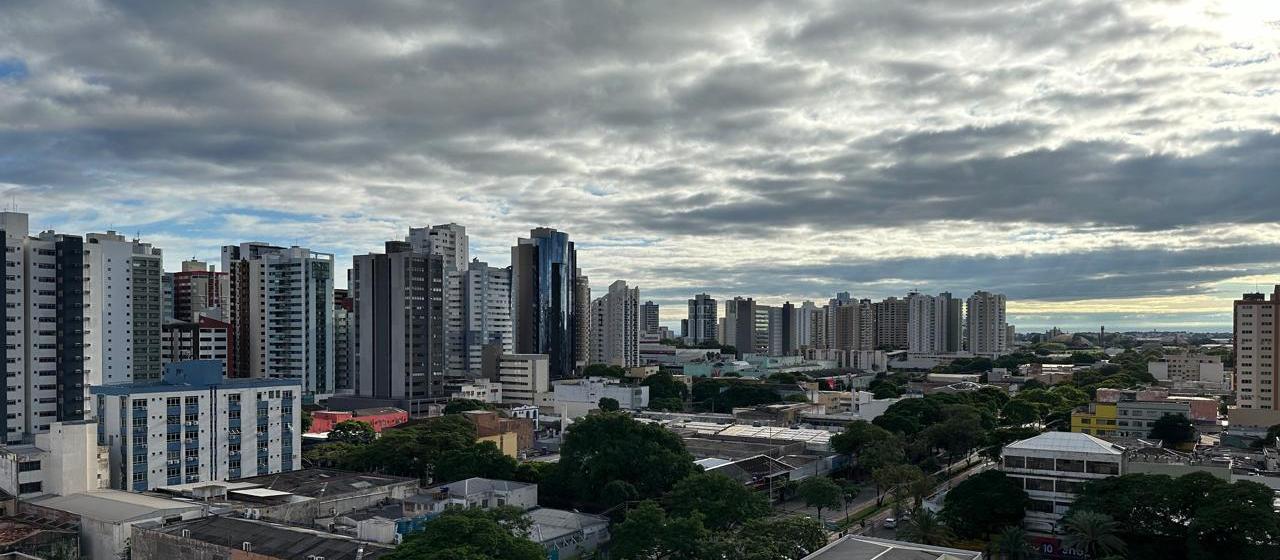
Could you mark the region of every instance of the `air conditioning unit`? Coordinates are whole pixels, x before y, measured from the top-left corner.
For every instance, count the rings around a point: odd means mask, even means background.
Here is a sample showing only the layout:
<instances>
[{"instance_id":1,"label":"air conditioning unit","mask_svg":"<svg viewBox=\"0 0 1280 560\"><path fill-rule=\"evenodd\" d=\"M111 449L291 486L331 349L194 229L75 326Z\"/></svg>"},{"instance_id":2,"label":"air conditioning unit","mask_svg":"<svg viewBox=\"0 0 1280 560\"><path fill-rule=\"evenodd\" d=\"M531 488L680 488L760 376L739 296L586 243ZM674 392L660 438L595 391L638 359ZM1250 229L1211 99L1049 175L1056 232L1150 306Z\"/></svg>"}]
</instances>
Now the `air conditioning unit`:
<instances>
[{"instance_id":1,"label":"air conditioning unit","mask_svg":"<svg viewBox=\"0 0 1280 560\"><path fill-rule=\"evenodd\" d=\"M249 552L251 552L252 547L251 542L247 541L243 541L241 547L242 551Z\"/></svg>"}]
</instances>

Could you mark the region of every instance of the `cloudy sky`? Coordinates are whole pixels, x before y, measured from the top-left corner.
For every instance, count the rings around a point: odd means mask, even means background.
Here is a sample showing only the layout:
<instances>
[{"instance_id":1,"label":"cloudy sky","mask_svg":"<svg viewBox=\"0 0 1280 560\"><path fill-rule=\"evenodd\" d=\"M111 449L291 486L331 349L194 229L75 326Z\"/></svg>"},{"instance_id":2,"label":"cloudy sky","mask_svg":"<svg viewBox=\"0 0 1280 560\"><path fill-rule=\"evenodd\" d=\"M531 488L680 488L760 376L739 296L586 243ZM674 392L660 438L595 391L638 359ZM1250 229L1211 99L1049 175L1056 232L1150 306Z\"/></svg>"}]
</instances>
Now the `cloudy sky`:
<instances>
[{"instance_id":1,"label":"cloudy sky","mask_svg":"<svg viewBox=\"0 0 1280 560\"><path fill-rule=\"evenodd\" d=\"M690 294L751 295L767 302L825 300L838 290L873 299L915 290L966 293L982 288L1008 293L1012 320L1021 327L1227 329L1232 297L1280 282L1280 1L1074 1L534 0L333 1L5 0L0 11L0 197L32 216L32 226L76 233L117 228L163 247L170 268L190 255L217 261L219 245L253 239L336 252L340 265L414 226L455 221L469 227L475 256L505 266L514 239L540 224L571 232L596 289L624 278L664 305L663 322L676 323Z\"/></svg>"}]
</instances>

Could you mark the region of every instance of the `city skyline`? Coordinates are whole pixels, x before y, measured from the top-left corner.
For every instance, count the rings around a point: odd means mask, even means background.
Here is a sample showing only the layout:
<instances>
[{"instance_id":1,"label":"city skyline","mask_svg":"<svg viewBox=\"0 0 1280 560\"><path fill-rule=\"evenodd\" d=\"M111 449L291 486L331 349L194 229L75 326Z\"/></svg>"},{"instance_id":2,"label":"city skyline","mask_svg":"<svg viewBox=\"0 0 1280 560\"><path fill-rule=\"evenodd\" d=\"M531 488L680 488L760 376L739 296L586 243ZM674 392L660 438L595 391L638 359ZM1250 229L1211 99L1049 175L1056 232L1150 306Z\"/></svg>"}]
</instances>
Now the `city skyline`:
<instances>
[{"instance_id":1,"label":"city skyline","mask_svg":"<svg viewBox=\"0 0 1280 560\"><path fill-rule=\"evenodd\" d=\"M1230 331L1232 300L1280 282L1280 256L1271 180L1278 172L1275 88L1278 7L1261 2L945 4L927 6L764 1L733 5L600 7L556 2L483 9L467 3L411 7L374 4L354 12L340 5L299 6L42 3L19 6L0 25L0 124L0 197L32 218L31 229L79 233L114 230L164 249L166 271L190 256L216 263L220 245L255 240L334 253L339 287L352 259L413 227L456 222L472 233L473 257L505 267L512 242L533 227L552 227L573 235L584 274L601 287L622 279L662 306L662 325L677 329L687 299L704 291L720 301L743 295L767 304L821 302L844 290L860 298L991 290L1009 296L1008 319L1021 330L1170 329Z\"/></svg>"}]
</instances>

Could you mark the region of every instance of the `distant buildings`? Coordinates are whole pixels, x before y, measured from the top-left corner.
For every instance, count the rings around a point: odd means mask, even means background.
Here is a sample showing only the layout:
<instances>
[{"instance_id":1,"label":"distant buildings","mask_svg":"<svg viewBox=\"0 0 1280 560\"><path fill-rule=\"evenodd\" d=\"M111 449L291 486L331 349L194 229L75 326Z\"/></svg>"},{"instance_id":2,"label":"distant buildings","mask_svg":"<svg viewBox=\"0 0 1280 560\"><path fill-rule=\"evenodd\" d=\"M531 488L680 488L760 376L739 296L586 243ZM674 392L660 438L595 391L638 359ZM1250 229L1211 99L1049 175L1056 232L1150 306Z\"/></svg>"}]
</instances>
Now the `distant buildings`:
<instances>
[{"instance_id":1,"label":"distant buildings","mask_svg":"<svg viewBox=\"0 0 1280 560\"><path fill-rule=\"evenodd\" d=\"M464 271L452 273L450 277L449 322L448 375L475 378L481 376L483 348L492 344L499 345L503 352L513 352L511 304L511 267L496 268L478 260L472 260Z\"/></svg>"},{"instance_id":2,"label":"distant buildings","mask_svg":"<svg viewBox=\"0 0 1280 560\"><path fill-rule=\"evenodd\" d=\"M660 332L660 306L656 303L652 301L645 301L640 307L640 332L652 336L657 336Z\"/></svg>"},{"instance_id":3,"label":"distant buildings","mask_svg":"<svg viewBox=\"0 0 1280 560\"><path fill-rule=\"evenodd\" d=\"M705 293L696 295L693 299L688 300L688 312L686 337L691 344L699 344L718 340L719 333L717 301Z\"/></svg>"},{"instance_id":4,"label":"distant buildings","mask_svg":"<svg viewBox=\"0 0 1280 560\"><path fill-rule=\"evenodd\" d=\"M641 331L640 319L639 288L629 288L625 281L619 280L610 285L607 293L593 301L591 306L590 355L589 363L633 367L639 365L638 337Z\"/></svg>"},{"instance_id":5,"label":"distant buildings","mask_svg":"<svg viewBox=\"0 0 1280 560\"><path fill-rule=\"evenodd\" d=\"M1280 285L1277 285L1269 300L1263 293L1249 293L1234 302L1235 389L1236 403L1241 408L1251 408L1280 410L1280 392L1276 392L1280 384L1280 360L1276 354L1277 331L1274 324L1276 317L1280 315Z\"/></svg>"},{"instance_id":6,"label":"distant buildings","mask_svg":"<svg viewBox=\"0 0 1280 560\"><path fill-rule=\"evenodd\" d=\"M1220 390L1230 389L1230 381L1227 377L1220 355L1211 355L1193 352L1175 354L1170 353L1148 363L1148 371L1158 382L1177 388L1188 388L1201 387Z\"/></svg>"},{"instance_id":7,"label":"distant buildings","mask_svg":"<svg viewBox=\"0 0 1280 560\"><path fill-rule=\"evenodd\" d=\"M966 338L969 351L974 354L996 356L1007 353L1009 346L1006 312L1006 296L978 290L967 299Z\"/></svg>"}]
</instances>

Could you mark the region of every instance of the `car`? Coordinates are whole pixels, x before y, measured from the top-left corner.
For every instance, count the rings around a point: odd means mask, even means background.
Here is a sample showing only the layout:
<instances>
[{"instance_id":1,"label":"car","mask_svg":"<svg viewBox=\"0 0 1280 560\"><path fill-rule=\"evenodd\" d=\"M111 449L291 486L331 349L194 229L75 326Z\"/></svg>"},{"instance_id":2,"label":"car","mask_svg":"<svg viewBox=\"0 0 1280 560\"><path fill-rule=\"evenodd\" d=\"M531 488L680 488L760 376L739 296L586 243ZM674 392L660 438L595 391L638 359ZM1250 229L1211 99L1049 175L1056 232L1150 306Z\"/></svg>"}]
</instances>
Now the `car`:
<instances>
[{"instance_id":1,"label":"car","mask_svg":"<svg viewBox=\"0 0 1280 560\"><path fill-rule=\"evenodd\" d=\"M897 523L897 519L893 517L888 517L890 518L886 518L883 524L883 527L889 529L896 529Z\"/></svg>"}]
</instances>

